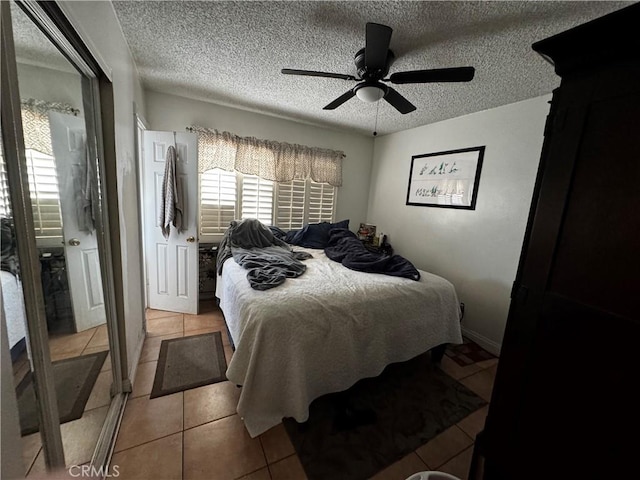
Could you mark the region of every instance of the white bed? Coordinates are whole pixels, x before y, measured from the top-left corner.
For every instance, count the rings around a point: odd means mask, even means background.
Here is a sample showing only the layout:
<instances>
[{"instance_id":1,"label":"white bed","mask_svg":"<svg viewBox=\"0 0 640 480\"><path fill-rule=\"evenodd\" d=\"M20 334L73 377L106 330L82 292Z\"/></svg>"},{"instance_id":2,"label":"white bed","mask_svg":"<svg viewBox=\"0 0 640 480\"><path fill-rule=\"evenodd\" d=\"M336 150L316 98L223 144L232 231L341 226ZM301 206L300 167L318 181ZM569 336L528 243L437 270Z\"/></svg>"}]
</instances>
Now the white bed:
<instances>
[{"instance_id":1,"label":"white bed","mask_svg":"<svg viewBox=\"0 0 640 480\"><path fill-rule=\"evenodd\" d=\"M420 281L350 270L327 258L322 250L294 248L312 253L313 258L306 260L307 270L301 277L287 280L283 285L266 291L252 290L246 278L246 271L231 258L226 261L216 287L216 293L236 349L227 371L227 378L242 387L237 409L250 435L254 437L280 423L283 417L292 417L301 422L308 420L308 407L312 400L324 394L345 390L360 379L379 375L387 364L407 360L441 344L462 342L459 319L459 303L453 285L441 277L422 271Z\"/></svg>"}]
</instances>

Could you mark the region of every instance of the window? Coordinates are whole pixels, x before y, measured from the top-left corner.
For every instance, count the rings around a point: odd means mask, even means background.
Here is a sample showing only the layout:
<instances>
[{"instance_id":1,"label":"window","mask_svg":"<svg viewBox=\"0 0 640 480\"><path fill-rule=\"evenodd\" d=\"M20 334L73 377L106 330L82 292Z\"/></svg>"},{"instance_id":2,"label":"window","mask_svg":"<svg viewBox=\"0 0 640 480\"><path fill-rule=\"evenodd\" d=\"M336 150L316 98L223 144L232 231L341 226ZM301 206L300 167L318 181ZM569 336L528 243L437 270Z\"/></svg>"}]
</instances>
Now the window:
<instances>
[{"instance_id":1,"label":"window","mask_svg":"<svg viewBox=\"0 0 640 480\"><path fill-rule=\"evenodd\" d=\"M62 237L62 223L57 175L54 157L34 150L26 149L26 157L30 194L31 198L36 238L41 237Z\"/></svg>"},{"instance_id":2,"label":"window","mask_svg":"<svg viewBox=\"0 0 640 480\"><path fill-rule=\"evenodd\" d=\"M200 232L201 240L211 240L225 232L231 221L235 219L256 218L266 225L276 225L286 231L300 228L307 223L330 222L334 221L336 188L330 185L307 180L295 180L288 182L278 183L263 179L254 175L249 175L217 169L205 171L200 177Z\"/></svg>"},{"instance_id":3,"label":"window","mask_svg":"<svg viewBox=\"0 0 640 480\"><path fill-rule=\"evenodd\" d=\"M316 182L309 180L297 180L277 184L276 225L286 231L302 228L305 223L334 222L336 188L328 184Z\"/></svg>"},{"instance_id":4,"label":"window","mask_svg":"<svg viewBox=\"0 0 640 480\"><path fill-rule=\"evenodd\" d=\"M308 207L308 223L333 222L335 207L335 187L328 184L312 182L309 183Z\"/></svg>"},{"instance_id":5,"label":"window","mask_svg":"<svg viewBox=\"0 0 640 480\"><path fill-rule=\"evenodd\" d=\"M239 202L241 206L240 210L242 219L249 218L255 218L267 225L273 224L272 220L274 189L274 182L252 175L240 175L242 186L242 194Z\"/></svg>"},{"instance_id":6,"label":"window","mask_svg":"<svg viewBox=\"0 0 640 480\"><path fill-rule=\"evenodd\" d=\"M207 171L200 175L200 235L209 235L222 233L226 229L230 222L236 218L236 196L237 187L236 176L234 172L229 172L219 169L215 169Z\"/></svg>"},{"instance_id":7,"label":"window","mask_svg":"<svg viewBox=\"0 0 640 480\"><path fill-rule=\"evenodd\" d=\"M36 238L62 237L62 222L57 175L54 157L31 149L26 149L26 162ZM11 212L5 160L0 156L0 216L11 217Z\"/></svg>"},{"instance_id":8,"label":"window","mask_svg":"<svg viewBox=\"0 0 640 480\"><path fill-rule=\"evenodd\" d=\"M285 231L297 229L301 229L305 221L306 180L294 180L286 183L280 183L278 186L276 216L276 224Z\"/></svg>"}]
</instances>

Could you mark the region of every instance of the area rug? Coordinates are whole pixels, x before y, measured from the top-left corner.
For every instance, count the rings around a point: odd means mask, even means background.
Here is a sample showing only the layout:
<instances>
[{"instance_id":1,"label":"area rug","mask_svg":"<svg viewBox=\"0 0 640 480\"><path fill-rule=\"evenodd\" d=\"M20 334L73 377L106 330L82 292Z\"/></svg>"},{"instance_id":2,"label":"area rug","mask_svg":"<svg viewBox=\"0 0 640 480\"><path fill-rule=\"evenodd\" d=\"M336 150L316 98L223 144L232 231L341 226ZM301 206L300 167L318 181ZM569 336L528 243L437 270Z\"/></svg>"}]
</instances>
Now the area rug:
<instances>
[{"instance_id":1,"label":"area rug","mask_svg":"<svg viewBox=\"0 0 640 480\"><path fill-rule=\"evenodd\" d=\"M464 338L463 343L458 345L449 345L444 353L459 365L463 367L477 362L496 358L494 355L485 350L477 344Z\"/></svg>"},{"instance_id":2,"label":"area rug","mask_svg":"<svg viewBox=\"0 0 640 480\"><path fill-rule=\"evenodd\" d=\"M61 424L81 418L90 395L108 352L108 351L94 353L52 362L53 376ZM39 420L32 375L30 371L17 386L16 391L22 437L39 431Z\"/></svg>"},{"instance_id":3,"label":"area rug","mask_svg":"<svg viewBox=\"0 0 640 480\"><path fill-rule=\"evenodd\" d=\"M446 374L431 362L429 354L423 354L409 361L390 365L378 377L362 380L346 391L321 397L311 403L309 421L303 423L287 418L283 422L309 480L363 480L369 478L413 451L487 403L467 388Z\"/></svg>"},{"instance_id":4,"label":"area rug","mask_svg":"<svg viewBox=\"0 0 640 480\"><path fill-rule=\"evenodd\" d=\"M162 341L152 390L150 398L166 395L226 380L226 371L227 365L220 331L203 334L166 340Z\"/></svg>"}]
</instances>

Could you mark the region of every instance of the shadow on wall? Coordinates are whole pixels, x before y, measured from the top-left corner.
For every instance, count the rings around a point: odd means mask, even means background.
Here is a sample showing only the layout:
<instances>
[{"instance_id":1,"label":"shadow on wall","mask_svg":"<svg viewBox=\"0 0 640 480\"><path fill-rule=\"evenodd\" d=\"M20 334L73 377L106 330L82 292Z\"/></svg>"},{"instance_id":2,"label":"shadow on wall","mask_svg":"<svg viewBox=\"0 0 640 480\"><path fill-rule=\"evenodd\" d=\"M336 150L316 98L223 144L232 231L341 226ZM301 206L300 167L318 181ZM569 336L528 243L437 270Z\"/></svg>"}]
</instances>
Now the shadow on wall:
<instances>
[{"instance_id":1,"label":"shadow on wall","mask_svg":"<svg viewBox=\"0 0 640 480\"><path fill-rule=\"evenodd\" d=\"M463 334L493 354L498 356L507 320L512 285L498 282L492 279L467 279L455 287L460 301L465 304L465 314L462 322ZM486 321L481 324L474 319L493 319L491 324L487 326Z\"/></svg>"}]
</instances>

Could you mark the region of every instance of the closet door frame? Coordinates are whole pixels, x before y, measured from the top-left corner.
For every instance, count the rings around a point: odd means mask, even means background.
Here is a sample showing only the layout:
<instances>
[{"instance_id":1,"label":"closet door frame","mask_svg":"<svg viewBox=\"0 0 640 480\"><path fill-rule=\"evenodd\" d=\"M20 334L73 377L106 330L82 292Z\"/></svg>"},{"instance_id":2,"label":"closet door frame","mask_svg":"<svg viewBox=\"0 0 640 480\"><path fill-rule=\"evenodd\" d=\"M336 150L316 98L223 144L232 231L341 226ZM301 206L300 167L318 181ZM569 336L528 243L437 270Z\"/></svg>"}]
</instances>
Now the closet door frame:
<instances>
[{"instance_id":1,"label":"closet door frame","mask_svg":"<svg viewBox=\"0 0 640 480\"><path fill-rule=\"evenodd\" d=\"M57 3L28 0L15 0L17 4L82 75L82 95L88 134L90 154L98 159L97 170L100 181L96 194L100 201L100 213L95 218L98 244L113 376L111 402L90 465L106 473L118 426L123 415L127 391L131 390L127 370L126 349L119 346L126 345L120 247L120 234L116 183L113 90L110 70L99 55L92 53L82 40ZM49 349L47 327L29 191L21 116L16 62L9 2L0 2L2 46L2 95L2 132L4 149L17 235L21 240L18 250L24 284L29 286L25 291L25 306L41 425L41 431L45 461L48 469L66 468Z\"/></svg>"},{"instance_id":2,"label":"closet door frame","mask_svg":"<svg viewBox=\"0 0 640 480\"><path fill-rule=\"evenodd\" d=\"M23 284L30 287L23 289L25 300L25 310L30 348L36 398L39 405L40 429L47 468L64 468L65 464L63 447L60 429L59 416L50 357L44 299L40 278L40 269L28 182L18 86L10 7L9 2L0 2L1 16L1 99L2 144L6 163L7 178L11 187L9 191L15 223L16 237L21 239L17 246Z\"/></svg>"}]
</instances>

